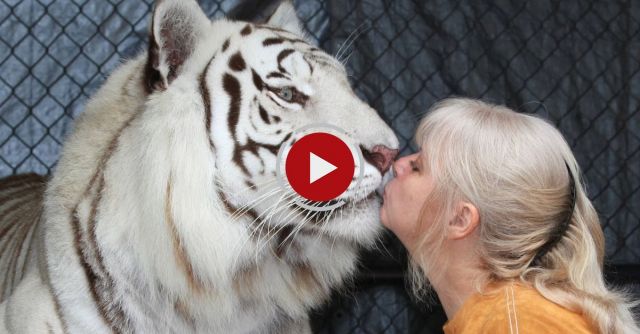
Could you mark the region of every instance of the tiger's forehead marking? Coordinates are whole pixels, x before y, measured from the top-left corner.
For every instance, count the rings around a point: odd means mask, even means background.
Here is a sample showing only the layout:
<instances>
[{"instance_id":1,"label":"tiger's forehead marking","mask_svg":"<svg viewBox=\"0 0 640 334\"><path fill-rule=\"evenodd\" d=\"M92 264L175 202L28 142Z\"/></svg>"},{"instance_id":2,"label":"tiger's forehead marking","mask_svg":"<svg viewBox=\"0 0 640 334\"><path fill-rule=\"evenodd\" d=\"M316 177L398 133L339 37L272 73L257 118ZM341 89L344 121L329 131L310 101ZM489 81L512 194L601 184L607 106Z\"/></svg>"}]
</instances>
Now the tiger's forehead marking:
<instances>
[{"instance_id":1,"label":"tiger's forehead marking","mask_svg":"<svg viewBox=\"0 0 640 334\"><path fill-rule=\"evenodd\" d=\"M292 74L300 67L289 68L286 60L294 54L299 53L301 60L300 64L305 64L309 71L304 71L309 76L314 76L316 67L326 69L329 76L338 76L337 80L344 83L348 83L347 79L340 77L348 75L340 62L319 48L310 44L294 33L270 26L248 23L239 26L234 35L230 36L223 42L222 53L231 52L227 59L227 67L233 73L239 73L248 68L251 70L253 84L259 91L263 88L265 79L276 79L293 80ZM273 70L258 74L253 68L256 55L263 62L273 62L277 67ZM265 55L272 54L275 59L271 60L264 58L261 52L255 53L257 46L264 46ZM225 88L231 88L228 84Z\"/></svg>"},{"instance_id":2,"label":"tiger's forehead marking","mask_svg":"<svg viewBox=\"0 0 640 334\"><path fill-rule=\"evenodd\" d=\"M282 66L282 62L283 62L285 58L294 53L296 51L293 49L285 49L281 51L280 52L277 57L278 69L281 73L288 73L288 71Z\"/></svg>"},{"instance_id":3,"label":"tiger's forehead marking","mask_svg":"<svg viewBox=\"0 0 640 334\"><path fill-rule=\"evenodd\" d=\"M277 37L270 37L266 39L262 42L263 47L264 46L267 46L279 44L283 44L285 40L283 38Z\"/></svg>"},{"instance_id":4,"label":"tiger's forehead marking","mask_svg":"<svg viewBox=\"0 0 640 334\"><path fill-rule=\"evenodd\" d=\"M240 32L242 36L245 36L249 35L252 31L251 24L247 24Z\"/></svg>"},{"instance_id":5,"label":"tiger's forehead marking","mask_svg":"<svg viewBox=\"0 0 640 334\"><path fill-rule=\"evenodd\" d=\"M291 73L295 73L296 69L286 65L287 58L298 52L301 56L301 63L308 67L308 75L314 75L314 66L305 55L312 50L323 52L297 37L292 33L272 27L258 26L249 23L237 29L234 36L229 36L224 42L222 48L222 54L228 53L227 66L233 73L243 72L247 68L251 69L254 86L260 91L264 86L264 79L285 79L292 80ZM278 67L267 71L263 74L257 74L253 67L258 66L254 61L261 60L263 64L272 63ZM265 52L256 52L256 47L263 46ZM269 59L272 55L274 59Z\"/></svg>"},{"instance_id":6,"label":"tiger's forehead marking","mask_svg":"<svg viewBox=\"0 0 640 334\"><path fill-rule=\"evenodd\" d=\"M276 35L282 37L282 38L291 42L301 43L308 44L305 40L301 39L298 35L287 30L267 25L258 24L254 26L258 29L265 31L269 31L274 35Z\"/></svg>"},{"instance_id":7,"label":"tiger's forehead marking","mask_svg":"<svg viewBox=\"0 0 640 334\"><path fill-rule=\"evenodd\" d=\"M241 51L238 51L230 57L229 62L228 64L231 69L237 72L243 71L246 67L246 65L245 61L240 52Z\"/></svg>"},{"instance_id":8,"label":"tiger's forehead marking","mask_svg":"<svg viewBox=\"0 0 640 334\"><path fill-rule=\"evenodd\" d=\"M334 71L340 73L344 72L342 66L338 61L327 54L322 50L310 44L306 41L297 37L293 37L293 33L281 29L268 26L262 26L258 25L257 28L270 31L267 37L262 40L262 45L266 47L277 45L290 44L285 47L302 53L305 61L307 62L310 68L310 72L313 73L314 69L313 63L330 68ZM278 56L279 62L286 57L279 58L284 50ZM299 47L304 45L304 48Z\"/></svg>"},{"instance_id":9,"label":"tiger's forehead marking","mask_svg":"<svg viewBox=\"0 0 640 334\"><path fill-rule=\"evenodd\" d=\"M307 54L313 54L320 57L329 58L322 50L312 45L307 41L289 31L266 25L248 23L240 29L239 33L243 38L237 41L238 44L247 44L246 38L250 38L255 42L256 38L263 47L280 46L294 51L301 52L306 57ZM222 49L223 52L227 50L234 41L231 36L224 41ZM308 58L312 59L316 58Z\"/></svg>"}]
</instances>

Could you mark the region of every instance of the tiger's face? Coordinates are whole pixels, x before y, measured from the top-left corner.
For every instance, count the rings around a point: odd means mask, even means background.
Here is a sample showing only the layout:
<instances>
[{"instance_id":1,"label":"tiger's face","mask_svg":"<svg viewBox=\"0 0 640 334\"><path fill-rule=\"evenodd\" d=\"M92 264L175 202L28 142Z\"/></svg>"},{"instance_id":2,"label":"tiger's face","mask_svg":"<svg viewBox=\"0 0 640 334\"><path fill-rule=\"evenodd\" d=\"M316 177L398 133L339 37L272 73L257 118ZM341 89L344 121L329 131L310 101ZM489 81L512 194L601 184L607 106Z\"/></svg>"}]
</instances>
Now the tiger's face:
<instances>
[{"instance_id":1,"label":"tiger's face","mask_svg":"<svg viewBox=\"0 0 640 334\"><path fill-rule=\"evenodd\" d=\"M154 16L155 37L149 53L151 64L158 64L148 76L150 89L160 93L172 90L196 90L201 97L204 126L215 166L215 181L211 186L215 188L222 205L234 219L247 221L252 231L288 228L292 232L313 231L347 238L367 243L374 239L380 228L378 222L379 200L374 193L399 148L397 138L375 111L356 96L349 84L345 67L333 57L307 42L304 38L291 4L287 2L280 6L266 25L224 21L209 22L194 2L171 2L159 5ZM283 146L297 139L295 133L297 129L320 123L344 129L344 138L365 157L361 165L356 159L356 176L362 171L360 180L355 176L347 191L331 202L308 203L321 208L339 200L346 204L332 210L314 211L295 204L302 198L289 187L283 187L278 172L278 153ZM180 36L181 31L188 31L187 36Z\"/></svg>"}]
</instances>

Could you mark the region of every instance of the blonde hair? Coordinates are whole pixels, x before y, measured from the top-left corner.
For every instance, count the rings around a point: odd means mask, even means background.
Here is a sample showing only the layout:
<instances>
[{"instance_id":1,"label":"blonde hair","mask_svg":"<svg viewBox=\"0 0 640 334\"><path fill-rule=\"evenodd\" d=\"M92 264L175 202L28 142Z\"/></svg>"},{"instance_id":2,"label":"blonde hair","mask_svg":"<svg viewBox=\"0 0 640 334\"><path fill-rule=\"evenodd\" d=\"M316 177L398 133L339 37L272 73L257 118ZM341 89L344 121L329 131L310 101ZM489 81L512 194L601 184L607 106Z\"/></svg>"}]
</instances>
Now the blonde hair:
<instances>
[{"instance_id":1,"label":"blonde hair","mask_svg":"<svg viewBox=\"0 0 640 334\"><path fill-rule=\"evenodd\" d=\"M456 204L463 200L473 203L477 207L480 217L478 254L482 261L483 276L476 282L478 287L490 282L511 281L517 280L534 287L547 299L582 314L602 333L640 333L631 311L635 305L625 293L608 288L603 277L604 238L597 214L579 179L579 168L570 148L558 130L551 124L535 116L517 113L507 108L470 99L452 98L437 103L420 124L416 133L416 142L422 147L424 166L433 178L435 186L423 208L423 219L428 210L434 223L419 228L421 236L411 253L411 282L414 293L419 296L429 289L427 274L432 278L447 260L442 253L445 236L444 226L454 213ZM543 254L539 251L553 236L559 225L568 220L568 225L559 241ZM575 187L575 205L571 199L571 187ZM569 180L574 176L574 186Z\"/></svg>"}]
</instances>

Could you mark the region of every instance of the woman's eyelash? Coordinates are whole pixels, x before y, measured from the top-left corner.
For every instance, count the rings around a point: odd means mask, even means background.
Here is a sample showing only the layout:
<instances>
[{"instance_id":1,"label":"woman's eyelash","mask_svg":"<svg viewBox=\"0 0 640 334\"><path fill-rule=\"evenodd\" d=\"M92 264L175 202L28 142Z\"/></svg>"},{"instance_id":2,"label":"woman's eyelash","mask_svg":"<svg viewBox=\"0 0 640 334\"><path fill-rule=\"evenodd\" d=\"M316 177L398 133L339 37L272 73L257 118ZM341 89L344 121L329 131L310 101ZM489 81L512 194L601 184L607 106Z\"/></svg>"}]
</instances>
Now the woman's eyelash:
<instances>
[{"instance_id":1,"label":"woman's eyelash","mask_svg":"<svg viewBox=\"0 0 640 334\"><path fill-rule=\"evenodd\" d=\"M414 161L410 161L410 165L412 169L412 171L416 171L415 172L419 171L419 169L416 162Z\"/></svg>"}]
</instances>

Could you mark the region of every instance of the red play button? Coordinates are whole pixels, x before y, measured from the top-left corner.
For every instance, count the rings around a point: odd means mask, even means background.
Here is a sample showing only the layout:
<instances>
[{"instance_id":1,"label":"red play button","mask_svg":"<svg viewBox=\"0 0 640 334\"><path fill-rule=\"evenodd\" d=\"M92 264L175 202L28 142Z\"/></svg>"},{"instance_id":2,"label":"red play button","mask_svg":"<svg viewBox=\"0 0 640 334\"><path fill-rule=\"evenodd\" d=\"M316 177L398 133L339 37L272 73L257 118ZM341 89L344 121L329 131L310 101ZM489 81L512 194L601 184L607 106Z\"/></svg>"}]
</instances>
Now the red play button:
<instances>
[{"instance_id":1,"label":"red play button","mask_svg":"<svg viewBox=\"0 0 640 334\"><path fill-rule=\"evenodd\" d=\"M298 194L307 199L315 201L329 201L339 196L348 188L354 176L355 166L353 155L347 144L337 137L331 134L322 132L315 132L300 138L291 148L286 158L285 167L286 176L289 183Z\"/></svg>"}]
</instances>

